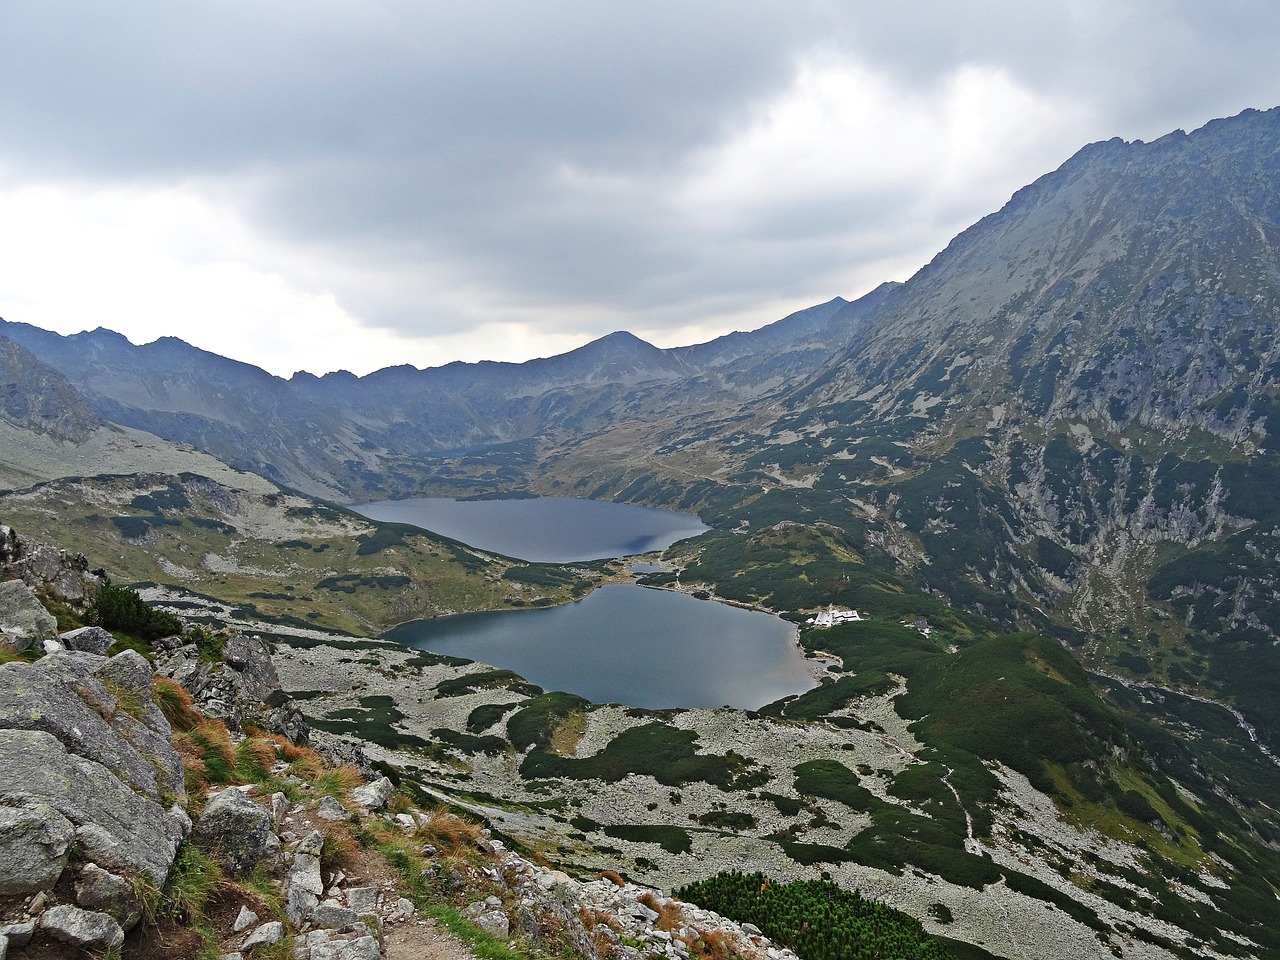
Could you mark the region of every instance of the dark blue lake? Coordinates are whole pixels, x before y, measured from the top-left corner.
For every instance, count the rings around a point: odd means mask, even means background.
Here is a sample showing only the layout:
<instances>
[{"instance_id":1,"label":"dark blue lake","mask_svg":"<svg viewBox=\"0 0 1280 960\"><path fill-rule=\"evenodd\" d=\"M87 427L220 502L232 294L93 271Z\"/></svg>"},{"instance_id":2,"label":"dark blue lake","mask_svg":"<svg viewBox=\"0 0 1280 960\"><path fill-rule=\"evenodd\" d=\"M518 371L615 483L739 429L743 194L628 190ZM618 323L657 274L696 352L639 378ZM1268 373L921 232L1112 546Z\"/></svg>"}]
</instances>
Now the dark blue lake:
<instances>
[{"instance_id":1,"label":"dark blue lake","mask_svg":"<svg viewBox=\"0 0 1280 960\"><path fill-rule=\"evenodd\" d=\"M698 535L709 529L694 516L678 512L603 501L563 498L463 501L441 498L420 498L355 505L350 508L373 520L407 523L479 548L528 561L561 563L626 556L664 549L677 541Z\"/></svg>"},{"instance_id":2,"label":"dark blue lake","mask_svg":"<svg viewBox=\"0 0 1280 960\"><path fill-rule=\"evenodd\" d=\"M616 583L600 588L574 604L537 610L465 614L404 624L387 636L411 647L480 661L514 671L546 689L567 691L597 702L648 708L733 706L752 710L782 697L811 689L816 683L795 641L796 627L776 617L672 592Z\"/></svg>"}]
</instances>

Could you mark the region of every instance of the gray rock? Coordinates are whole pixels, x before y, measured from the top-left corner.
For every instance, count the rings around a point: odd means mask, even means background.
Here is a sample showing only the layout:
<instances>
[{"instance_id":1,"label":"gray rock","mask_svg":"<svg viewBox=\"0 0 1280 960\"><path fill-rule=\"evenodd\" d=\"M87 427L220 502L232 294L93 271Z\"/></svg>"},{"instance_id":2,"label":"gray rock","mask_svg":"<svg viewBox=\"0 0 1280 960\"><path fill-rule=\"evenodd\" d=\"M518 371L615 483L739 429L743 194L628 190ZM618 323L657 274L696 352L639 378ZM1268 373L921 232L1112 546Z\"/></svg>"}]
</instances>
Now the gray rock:
<instances>
[{"instance_id":1,"label":"gray rock","mask_svg":"<svg viewBox=\"0 0 1280 960\"><path fill-rule=\"evenodd\" d=\"M311 960L381 960L382 954L379 944L372 936L365 936L350 940L330 940L311 947Z\"/></svg>"},{"instance_id":2,"label":"gray rock","mask_svg":"<svg viewBox=\"0 0 1280 960\"><path fill-rule=\"evenodd\" d=\"M285 907L286 916L295 927L303 925L308 919L319 902L318 896L302 886L290 884L287 889Z\"/></svg>"},{"instance_id":3,"label":"gray rock","mask_svg":"<svg viewBox=\"0 0 1280 960\"><path fill-rule=\"evenodd\" d=\"M144 874L159 887L164 881L177 849L177 842L169 834L167 814L159 804L131 789L103 764L70 753L52 734L41 731L0 729L0 770L23 770L22 778L0 778L0 807L30 808L44 802L75 826L75 841L83 850L85 859L115 870L131 870ZM0 676L11 672L12 664L0 670Z\"/></svg>"},{"instance_id":4,"label":"gray rock","mask_svg":"<svg viewBox=\"0 0 1280 960\"><path fill-rule=\"evenodd\" d=\"M0 936L4 936L12 946L25 946L32 938L36 925L33 919L20 922L14 922L6 924L0 924Z\"/></svg>"},{"instance_id":5,"label":"gray rock","mask_svg":"<svg viewBox=\"0 0 1280 960\"><path fill-rule=\"evenodd\" d=\"M0 581L0 633L7 634L7 643L13 650L24 651L34 644L57 639L57 624L53 616L48 613L26 584L22 580Z\"/></svg>"},{"instance_id":6,"label":"gray rock","mask_svg":"<svg viewBox=\"0 0 1280 960\"><path fill-rule=\"evenodd\" d=\"M374 886L350 887L344 892L349 907L358 914L372 913L376 911L378 902L378 888Z\"/></svg>"},{"instance_id":7,"label":"gray rock","mask_svg":"<svg viewBox=\"0 0 1280 960\"><path fill-rule=\"evenodd\" d=\"M54 938L78 947L99 946L118 948L124 941L124 931L114 918L104 913L84 910L78 907L63 904L49 908L41 915L39 927Z\"/></svg>"},{"instance_id":8,"label":"gray rock","mask_svg":"<svg viewBox=\"0 0 1280 960\"><path fill-rule=\"evenodd\" d=\"M540 928L536 916L527 904L522 903L517 906L515 913L515 921L513 932L516 936L532 939L537 939L540 934Z\"/></svg>"},{"instance_id":9,"label":"gray rock","mask_svg":"<svg viewBox=\"0 0 1280 960\"><path fill-rule=\"evenodd\" d=\"M350 790L351 799L360 806L368 810L379 809L384 805L394 790L394 786L389 779L384 776L368 784Z\"/></svg>"},{"instance_id":10,"label":"gray rock","mask_svg":"<svg viewBox=\"0 0 1280 960\"><path fill-rule=\"evenodd\" d=\"M327 821L344 821L350 819L352 814L332 797L325 796L320 801L316 811L317 816Z\"/></svg>"},{"instance_id":11,"label":"gray rock","mask_svg":"<svg viewBox=\"0 0 1280 960\"><path fill-rule=\"evenodd\" d=\"M186 839L190 834L193 828L193 823L189 815L181 806L175 804L166 811L166 816L170 834L176 840Z\"/></svg>"},{"instance_id":12,"label":"gray rock","mask_svg":"<svg viewBox=\"0 0 1280 960\"><path fill-rule=\"evenodd\" d=\"M126 879L102 869L91 862L82 868L74 886L76 902L81 907L109 914L117 920L126 932L135 927L142 917L142 902L134 888Z\"/></svg>"},{"instance_id":13,"label":"gray rock","mask_svg":"<svg viewBox=\"0 0 1280 960\"><path fill-rule=\"evenodd\" d=\"M253 931L246 939L241 946L241 953L249 953L258 946L269 946L279 942L284 937L284 925L279 921L272 921L263 924Z\"/></svg>"},{"instance_id":14,"label":"gray rock","mask_svg":"<svg viewBox=\"0 0 1280 960\"><path fill-rule=\"evenodd\" d=\"M103 765L136 792L158 800L162 788L180 797L183 792L180 761L171 744L171 729L151 700L149 671L140 655L130 650L109 660L89 654L73 653L44 659L34 664L10 663L0 670L0 729L43 731L57 738L69 752ZM129 715L114 694L98 678L99 671L118 689L129 688L142 719ZM137 676L140 671L148 678L139 690Z\"/></svg>"},{"instance_id":15,"label":"gray rock","mask_svg":"<svg viewBox=\"0 0 1280 960\"><path fill-rule=\"evenodd\" d=\"M322 928L340 930L355 924L359 918L356 912L333 901L326 901L316 905L311 914L311 922L316 926Z\"/></svg>"},{"instance_id":16,"label":"gray rock","mask_svg":"<svg viewBox=\"0 0 1280 960\"><path fill-rule=\"evenodd\" d=\"M311 854L297 853L289 873L289 882L292 887L297 887L318 896L324 892L321 874L319 857Z\"/></svg>"},{"instance_id":17,"label":"gray rock","mask_svg":"<svg viewBox=\"0 0 1280 960\"><path fill-rule=\"evenodd\" d=\"M659 918L659 913L653 910L644 904L637 902L627 909L626 913L631 916L641 920L647 923L651 923Z\"/></svg>"},{"instance_id":18,"label":"gray rock","mask_svg":"<svg viewBox=\"0 0 1280 960\"><path fill-rule=\"evenodd\" d=\"M305 854L315 856L319 856L323 848L323 834L318 830L313 830L307 836L302 839L298 845L297 850L298 854Z\"/></svg>"},{"instance_id":19,"label":"gray rock","mask_svg":"<svg viewBox=\"0 0 1280 960\"><path fill-rule=\"evenodd\" d=\"M289 811L292 805L284 793L278 792L271 795L271 811L274 830L278 831L282 824L285 817Z\"/></svg>"},{"instance_id":20,"label":"gray rock","mask_svg":"<svg viewBox=\"0 0 1280 960\"><path fill-rule=\"evenodd\" d=\"M192 838L197 847L214 857L235 875L245 873L269 856L272 850L271 839L275 840L275 850L279 850L279 841L271 831L271 817L268 811L235 788L228 788L211 798L193 827Z\"/></svg>"},{"instance_id":21,"label":"gray rock","mask_svg":"<svg viewBox=\"0 0 1280 960\"><path fill-rule=\"evenodd\" d=\"M0 806L0 896L20 895L53 888L67 863L69 849L75 835L74 825L46 803L35 802L28 806Z\"/></svg>"},{"instance_id":22,"label":"gray rock","mask_svg":"<svg viewBox=\"0 0 1280 960\"><path fill-rule=\"evenodd\" d=\"M58 638L66 649L100 655L104 655L116 640L111 633L99 626L87 626L60 634Z\"/></svg>"},{"instance_id":23,"label":"gray rock","mask_svg":"<svg viewBox=\"0 0 1280 960\"><path fill-rule=\"evenodd\" d=\"M411 901L406 898L401 897L396 901L395 910L396 915L406 918L412 917L416 912L416 907Z\"/></svg>"},{"instance_id":24,"label":"gray rock","mask_svg":"<svg viewBox=\"0 0 1280 960\"><path fill-rule=\"evenodd\" d=\"M7 960L9 943L9 940L7 936L0 934L0 960Z\"/></svg>"},{"instance_id":25,"label":"gray rock","mask_svg":"<svg viewBox=\"0 0 1280 960\"><path fill-rule=\"evenodd\" d=\"M234 933L240 933L258 921L258 916L246 906L242 906L233 924L232 929Z\"/></svg>"},{"instance_id":26,"label":"gray rock","mask_svg":"<svg viewBox=\"0 0 1280 960\"><path fill-rule=\"evenodd\" d=\"M485 911L475 918L475 924L481 929L495 936L504 938L509 936L511 931L509 919L504 911L495 909Z\"/></svg>"}]
</instances>

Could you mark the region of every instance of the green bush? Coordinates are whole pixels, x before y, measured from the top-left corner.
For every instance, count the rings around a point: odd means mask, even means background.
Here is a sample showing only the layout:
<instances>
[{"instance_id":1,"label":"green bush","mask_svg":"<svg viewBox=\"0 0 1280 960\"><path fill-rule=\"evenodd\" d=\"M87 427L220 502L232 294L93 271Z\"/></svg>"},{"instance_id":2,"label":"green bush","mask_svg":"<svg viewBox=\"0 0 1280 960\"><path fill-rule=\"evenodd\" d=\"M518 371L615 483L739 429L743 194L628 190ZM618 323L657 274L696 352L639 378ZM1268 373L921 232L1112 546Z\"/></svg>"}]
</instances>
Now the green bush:
<instances>
[{"instance_id":1,"label":"green bush","mask_svg":"<svg viewBox=\"0 0 1280 960\"><path fill-rule=\"evenodd\" d=\"M154 608L147 604L135 590L108 582L101 590L87 617L88 621L111 631L120 631L148 641L182 632L182 623L175 615Z\"/></svg>"}]
</instances>

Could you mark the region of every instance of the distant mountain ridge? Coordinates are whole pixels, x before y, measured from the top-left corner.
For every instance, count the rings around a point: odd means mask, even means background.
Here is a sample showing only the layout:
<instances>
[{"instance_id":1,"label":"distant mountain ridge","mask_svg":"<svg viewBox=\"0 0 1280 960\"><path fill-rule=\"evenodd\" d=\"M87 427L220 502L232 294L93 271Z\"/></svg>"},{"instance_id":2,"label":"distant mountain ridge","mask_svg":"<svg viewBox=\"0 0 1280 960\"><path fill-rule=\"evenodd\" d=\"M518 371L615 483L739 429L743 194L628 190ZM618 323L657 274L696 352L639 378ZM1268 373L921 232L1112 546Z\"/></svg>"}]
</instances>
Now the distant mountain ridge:
<instances>
[{"instance_id":1,"label":"distant mountain ridge","mask_svg":"<svg viewBox=\"0 0 1280 960\"><path fill-rule=\"evenodd\" d=\"M611 423L619 389L648 384L689 384L685 392L739 400L780 382L778 372L760 372L793 361L791 369L805 369L816 351L828 356L832 343L847 340L848 329L831 329L836 317L855 324L859 315L842 298L755 330L694 347L662 350L626 332L616 332L563 355L521 363L455 363L422 371L407 365L381 369L361 378L341 371L320 377L301 372L287 381L252 366L212 354L170 337L137 347L119 334L101 329L65 337L25 324L0 321L0 332L61 372L102 418L194 446L304 491L362 497L385 495L386 489L369 483L391 457L403 471L414 457L451 454L555 433L597 430ZM869 295L868 305L879 300L880 292Z\"/></svg>"}]
</instances>

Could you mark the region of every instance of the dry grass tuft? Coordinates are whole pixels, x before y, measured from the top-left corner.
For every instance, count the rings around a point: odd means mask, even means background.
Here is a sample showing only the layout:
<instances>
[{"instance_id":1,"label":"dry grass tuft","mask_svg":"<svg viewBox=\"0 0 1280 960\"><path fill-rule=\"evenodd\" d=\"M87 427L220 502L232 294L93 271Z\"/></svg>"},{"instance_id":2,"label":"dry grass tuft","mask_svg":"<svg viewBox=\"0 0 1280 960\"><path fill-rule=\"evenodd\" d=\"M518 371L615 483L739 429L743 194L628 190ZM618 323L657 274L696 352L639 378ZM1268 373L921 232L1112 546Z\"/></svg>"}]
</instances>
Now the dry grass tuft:
<instances>
[{"instance_id":1,"label":"dry grass tuft","mask_svg":"<svg viewBox=\"0 0 1280 960\"><path fill-rule=\"evenodd\" d=\"M625 886L625 881L620 874L612 870L605 870L600 873L600 878L610 881L616 886L620 888Z\"/></svg>"},{"instance_id":2,"label":"dry grass tuft","mask_svg":"<svg viewBox=\"0 0 1280 960\"><path fill-rule=\"evenodd\" d=\"M329 796L340 801L345 801L350 790L362 785L364 781L358 768L352 765L345 764L337 767L324 768L310 779L313 789L322 796Z\"/></svg>"},{"instance_id":3,"label":"dry grass tuft","mask_svg":"<svg viewBox=\"0 0 1280 960\"><path fill-rule=\"evenodd\" d=\"M703 931L698 939L689 938L684 941L688 947L691 955L706 960L736 960L740 955L733 947L727 934L719 930Z\"/></svg>"},{"instance_id":4,"label":"dry grass tuft","mask_svg":"<svg viewBox=\"0 0 1280 960\"><path fill-rule=\"evenodd\" d=\"M475 851L476 842L480 839L482 829L480 825L464 819L453 814L441 805L426 813L426 822L421 822L414 834L416 840L434 845L440 853L446 856L464 857Z\"/></svg>"},{"instance_id":5,"label":"dry grass tuft","mask_svg":"<svg viewBox=\"0 0 1280 960\"><path fill-rule=\"evenodd\" d=\"M157 676L153 678L153 699L173 729L180 732L190 731L199 725L204 718L194 707L192 697L181 685L167 677Z\"/></svg>"},{"instance_id":6,"label":"dry grass tuft","mask_svg":"<svg viewBox=\"0 0 1280 960\"><path fill-rule=\"evenodd\" d=\"M643 904L659 914L658 918L653 922L656 928L667 931L684 926L681 908L674 902L663 903L657 896L650 892L646 892L639 897L639 902Z\"/></svg>"}]
</instances>

